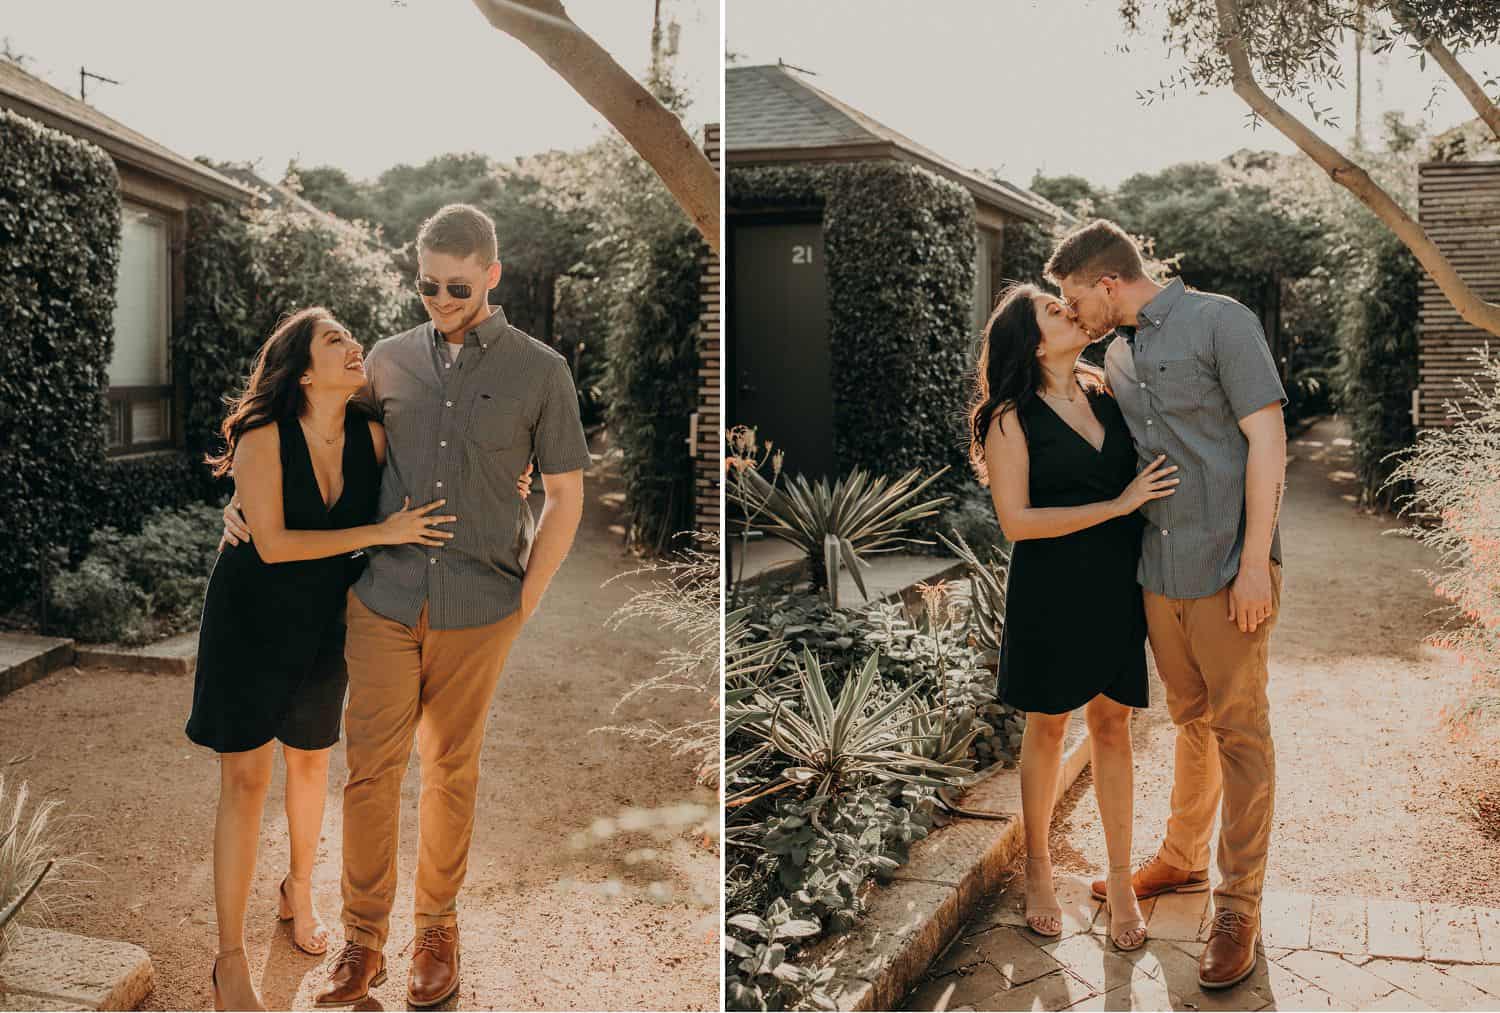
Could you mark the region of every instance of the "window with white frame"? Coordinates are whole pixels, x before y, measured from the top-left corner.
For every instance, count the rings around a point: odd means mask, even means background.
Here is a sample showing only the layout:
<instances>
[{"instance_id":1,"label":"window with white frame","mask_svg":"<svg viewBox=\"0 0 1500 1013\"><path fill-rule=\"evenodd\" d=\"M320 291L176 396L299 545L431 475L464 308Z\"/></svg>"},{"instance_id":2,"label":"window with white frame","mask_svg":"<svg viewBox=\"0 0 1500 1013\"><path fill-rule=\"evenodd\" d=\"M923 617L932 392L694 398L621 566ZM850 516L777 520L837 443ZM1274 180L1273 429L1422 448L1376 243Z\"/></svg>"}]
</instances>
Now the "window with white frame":
<instances>
[{"instance_id":1,"label":"window with white frame","mask_svg":"<svg viewBox=\"0 0 1500 1013\"><path fill-rule=\"evenodd\" d=\"M169 350L171 311L171 279L168 224L163 216L127 202L122 209L122 225L114 323L114 348L108 371L110 416L110 449L118 453L172 444L172 392Z\"/></svg>"}]
</instances>

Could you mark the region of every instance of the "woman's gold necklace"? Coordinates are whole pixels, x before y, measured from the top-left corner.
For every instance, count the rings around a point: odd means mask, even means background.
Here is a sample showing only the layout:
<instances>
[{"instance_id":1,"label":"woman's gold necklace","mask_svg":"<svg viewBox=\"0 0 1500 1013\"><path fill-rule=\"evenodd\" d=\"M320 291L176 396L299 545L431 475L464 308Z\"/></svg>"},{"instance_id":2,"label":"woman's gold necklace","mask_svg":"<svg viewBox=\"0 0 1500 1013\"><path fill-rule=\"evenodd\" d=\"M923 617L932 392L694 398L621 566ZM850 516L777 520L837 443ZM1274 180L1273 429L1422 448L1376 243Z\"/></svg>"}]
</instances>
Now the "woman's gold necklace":
<instances>
[{"instance_id":1,"label":"woman's gold necklace","mask_svg":"<svg viewBox=\"0 0 1500 1013\"><path fill-rule=\"evenodd\" d=\"M299 417L299 424L303 426L305 432L310 431L327 445L332 446L344 435L342 429L332 438L325 437L314 429L307 423Z\"/></svg>"}]
</instances>

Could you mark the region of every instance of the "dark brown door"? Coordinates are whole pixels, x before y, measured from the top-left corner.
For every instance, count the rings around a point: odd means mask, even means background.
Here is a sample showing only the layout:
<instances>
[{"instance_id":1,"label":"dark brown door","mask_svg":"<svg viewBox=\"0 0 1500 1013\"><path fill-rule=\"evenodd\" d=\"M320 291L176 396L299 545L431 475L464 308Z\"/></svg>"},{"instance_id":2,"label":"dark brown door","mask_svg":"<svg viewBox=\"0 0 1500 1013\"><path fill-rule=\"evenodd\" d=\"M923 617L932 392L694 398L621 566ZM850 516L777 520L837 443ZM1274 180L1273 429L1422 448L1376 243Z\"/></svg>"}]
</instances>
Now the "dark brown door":
<instances>
[{"instance_id":1,"label":"dark brown door","mask_svg":"<svg viewBox=\"0 0 1500 1013\"><path fill-rule=\"evenodd\" d=\"M836 476L831 365L828 332L828 299L821 222L760 222L740 220L731 222L729 252L729 307L728 425L754 425L763 444L767 439L785 451L784 471L809 477Z\"/></svg>"}]
</instances>

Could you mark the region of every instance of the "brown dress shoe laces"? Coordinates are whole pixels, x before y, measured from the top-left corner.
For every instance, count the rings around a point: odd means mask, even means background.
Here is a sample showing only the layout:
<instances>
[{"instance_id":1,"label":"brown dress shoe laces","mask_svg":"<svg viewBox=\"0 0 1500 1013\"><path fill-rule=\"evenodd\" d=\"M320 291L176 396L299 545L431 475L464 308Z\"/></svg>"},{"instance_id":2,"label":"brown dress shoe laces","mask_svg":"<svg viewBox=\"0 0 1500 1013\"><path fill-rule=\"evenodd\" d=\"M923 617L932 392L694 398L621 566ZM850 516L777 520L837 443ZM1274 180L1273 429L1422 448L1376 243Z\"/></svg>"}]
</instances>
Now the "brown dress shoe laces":
<instances>
[{"instance_id":1,"label":"brown dress shoe laces","mask_svg":"<svg viewBox=\"0 0 1500 1013\"><path fill-rule=\"evenodd\" d=\"M330 975L345 966L353 966L361 963L361 945L351 941L344 944L330 968Z\"/></svg>"},{"instance_id":2,"label":"brown dress shoe laces","mask_svg":"<svg viewBox=\"0 0 1500 1013\"><path fill-rule=\"evenodd\" d=\"M436 957L441 956L442 948L453 943L457 936L451 927L437 925L423 929L415 944L413 956L425 950Z\"/></svg>"},{"instance_id":3,"label":"brown dress shoe laces","mask_svg":"<svg viewBox=\"0 0 1500 1013\"><path fill-rule=\"evenodd\" d=\"M1245 946L1247 933L1254 929L1254 919L1234 910L1226 909L1215 912L1212 923L1212 933L1221 933L1228 934L1238 946Z\"/></svg>"}]
</instances>

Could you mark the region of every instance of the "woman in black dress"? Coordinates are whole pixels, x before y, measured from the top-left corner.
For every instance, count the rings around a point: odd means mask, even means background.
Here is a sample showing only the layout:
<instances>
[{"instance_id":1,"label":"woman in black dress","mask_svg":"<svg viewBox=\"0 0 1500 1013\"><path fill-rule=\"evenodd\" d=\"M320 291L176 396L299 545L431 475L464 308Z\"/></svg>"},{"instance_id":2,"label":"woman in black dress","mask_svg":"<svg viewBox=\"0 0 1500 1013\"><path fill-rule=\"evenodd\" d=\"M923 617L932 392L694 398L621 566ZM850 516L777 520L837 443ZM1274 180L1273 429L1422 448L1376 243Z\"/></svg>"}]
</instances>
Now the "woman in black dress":
<instances>
[{"instance_id":1,"label":"woman in black dress","mask_svg":"<svg viewBox=\"0 0 1500 1013\"><path fill-rule=\"evenodd\" d=\"M311 874L322 823L330 748L337 742L347 678L343 652L345 592L357 573L353 552L377 545L415 543L438 546L454 535L442 526L455 518L434 513L441 500L373 522L385 449L384 429L349 400L366 383L361 345L324 309L312 306L284 319L260 350L243 394L233 402L222 429L226 449L208 460L216 475L234 474L237 498L255 533L255 541L224 548L214 566L203 609L192 711L185 729L190 740L220 753L221 777L214 838L214 885L220 949L211 974L216 1009L262 1009L243 950L244 915L253 876L265 796L272 776L275 742L281 741L286 764L286 808L290 841L290 872L280 887L280 918L293 920L294 944L312 954L327 950L327 932L312 905Z\"/></svg>"},{"instance_id":2,"label":"woman in black dress","mask_svg":"<svg viewBox=\"0 0 1500 1013\"><path fill-rule=\"evenodd\" d=\"M1079 358L1091 340L1062 301L1034 285L1017 285L1003 295L986 328L969 415L972 461L991 493L1001 527L1012 544L999 670L1003 700L1028 714L1020 763L1024 828L1027 840L1026 921L1043 937L1061 934L1061 913L1053 887L1048 839L1066 727L1072 712L1083 707L1090 735L1094 785L1106 837L1111 940L1122 949L1136 949L1146 941L1145 926L1130 880L1133 792L1129 713L1148 704L1143 597L1136 579L1142 526L1137 510L1145 501L1170 495L1178 481L1160 458L1136 475L1136 452L1122 415L1105 387L1103 373Z\"/></svg>"}]
</instances>

